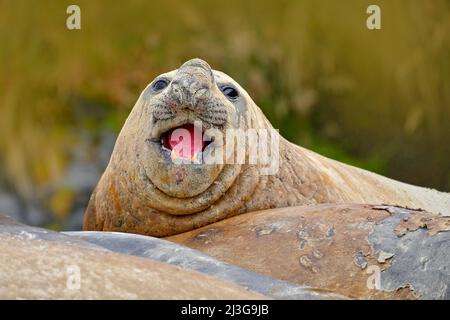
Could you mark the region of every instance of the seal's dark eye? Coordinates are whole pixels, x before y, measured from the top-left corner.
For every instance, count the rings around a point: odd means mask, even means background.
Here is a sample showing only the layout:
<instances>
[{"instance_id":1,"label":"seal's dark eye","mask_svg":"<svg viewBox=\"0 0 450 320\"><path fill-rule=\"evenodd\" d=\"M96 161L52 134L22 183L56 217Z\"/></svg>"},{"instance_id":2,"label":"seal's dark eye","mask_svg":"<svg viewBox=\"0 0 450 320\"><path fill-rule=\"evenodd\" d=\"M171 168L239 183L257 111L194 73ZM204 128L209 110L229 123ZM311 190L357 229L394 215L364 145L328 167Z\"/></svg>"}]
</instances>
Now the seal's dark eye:
<instances>
[{"instance_id":1,"label":"seal's dark eye","mask_svg":"<svg viewBox=\"0 0 450 320\"><path fill-rule=\"evenodd\" d=\"M152 87L154 91L159 91L164 89L168 85L168 81L164 79L159 79L153 83Z\"/></svg>"},{"instance_id":2,"label":"seal's dark eye","mask_svg":"<svg viewBox=\"0 0 450 320\"><path fill-rule=\"evenodd\" d=\"M221 89L224 95L226 95L229 99L234 100L235 100L239 95L236 89L232 87L228 86L224 86L226 87L222 87Z\"/></svg>"}]
</instances>

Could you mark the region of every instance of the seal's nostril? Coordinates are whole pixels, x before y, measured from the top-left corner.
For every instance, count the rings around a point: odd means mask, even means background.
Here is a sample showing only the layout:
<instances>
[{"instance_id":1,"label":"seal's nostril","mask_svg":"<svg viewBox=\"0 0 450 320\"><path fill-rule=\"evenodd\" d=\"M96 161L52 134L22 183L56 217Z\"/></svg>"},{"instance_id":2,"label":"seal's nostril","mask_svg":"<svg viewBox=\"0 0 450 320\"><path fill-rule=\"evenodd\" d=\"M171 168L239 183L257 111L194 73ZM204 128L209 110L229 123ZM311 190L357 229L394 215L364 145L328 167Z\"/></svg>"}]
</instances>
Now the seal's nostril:
<instances>
[{"instance_id":1,"label":"seal's nostril","mask_svg":"<svg viewBox=\"0 0 450 320\"><path fill-rule=\"evenodd\" d=\"M203 88L198 89L193 95L192 99L194 104L197 104L198 101L207 97L209 92L209 88L201 87Z\"/></svg>"}]
</instances>

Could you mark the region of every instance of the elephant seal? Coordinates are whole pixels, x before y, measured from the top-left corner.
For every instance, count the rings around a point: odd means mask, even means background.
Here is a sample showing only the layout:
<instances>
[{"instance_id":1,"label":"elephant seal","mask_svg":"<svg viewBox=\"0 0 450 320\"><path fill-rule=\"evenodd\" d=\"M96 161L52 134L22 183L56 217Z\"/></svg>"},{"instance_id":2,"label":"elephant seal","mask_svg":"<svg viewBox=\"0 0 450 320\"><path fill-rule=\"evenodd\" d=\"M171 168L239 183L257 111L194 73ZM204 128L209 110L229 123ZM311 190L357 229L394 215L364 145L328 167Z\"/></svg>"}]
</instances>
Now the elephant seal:
<instances>
[{"instance_id":1,"label":"elephant seal","mask_svg":"<svg viewBox=\"0 0 450 320\"><path fill-rule=\"evenodd\" d=\"M289 142L277 134L272 134L274 130L270 123L243 88L226 74L211 69L207 63L200 59L193 59L184 63L179 69L160 75L144 89L126 121L118 137L109 163L91 197L84 217L83 230L121 231L162 237L188 231L239 214L263 209L322 203L356 203L397 205L424 209L435 213L450 214L450 195L433 190L409 185L329 159ZM236 141L245 134L245 148L238 147ZM269 161L259 161L263 154L270 154ZM245 161L237 162L240 152L244 154ZM231 152L219 152L225 145ZM223 161L197 161L197 158ZM222 139L230 132L231 139ZM186 131L190 136L180 134ZM259 143L256 149L254 141ZM270 152L262 152L268 148Z\"/></svg>"},{"instance_id":2,"label":"elephant seal","mask_svg":"<svg viewBox=\"0 0 450 320\"><path fill-rule=\"evenodd\" d=\"M271 299L239 285L207 274L193 271L157 261L111 251L101 246L50 230L22 225L0 215L0 240L2 244L0 252L0 299L178 299L182 300L189 299ZM303 287L299 292L308 293L307 287ZM300 286L291 285L290 288L297 288ZM268 278L260 275L259 278Z\"/></svg>"},{"instance_id":3,"label":"elephant seal","mask_svg":"<svg viewBox=\"0 0 450 320\"><path fill-rule=\"evenodd\" d=\"M0 299L9 298L128 298L132 297L153 299L164 298L172 299L179 298L197 299L202 298L220 299L225 298L258 298L299 300L336 299L349 299L330 292L275 279L223 262L196 250L159 238L128 233L84 231L60 232L22 224L0 213L0 238L3 242L0 256L5 263L0 267ZM63 290L64 280L69 280L74 269L69 266L75 266L79 268L83 288L79 290ZM136 281L143 270L141 285L135 286L129 284ZM180 277L184 280L188 287L179 291ZM104 278L103 285L95 285L94 277ZM149 261L144 270L138 268L144 259ZM226 287L224 291L216 289L218 285ZM114 286L117 290L111 291L109 286ZM201 287L191 282L201 282ZM67 277L57 275L66 272ZM41 255L45 250L45 260ZM31 272L38 276L30 277ZM23 281L33 277L32 281ZM79 256L76 262L74 256ZM173 266L181 268L174 270ZM228 285L219 281L224 280ZM26 259L19 256L25 255Z\"/></svg>"},{"instance_id":4,"label":"elephant seal","mask_svg":"<svg viewBox=\"0 0 450 320\"><path fill-rule=\"evenodd\" d=\"M105 248L114 252L136 256L177 266L186 269L195 271L221 279L247 289L258 294L274 299L293 300L348 299L347 297L330 292L271 278L221 261L201 252L189 248L164 239L128 233L88 231L73 231L64 233L64 234Z\"/></svg>"},{"instance_id":5,"label":"elephant seal","mask_svg":"<svg viewBox=\"0 0 450 320\"><path fill-rule=\"evenodd\" d=\"M450 217L445 217L423 211L416 211L398 207L355 204L320 204L306 206L281 208L252 212L227 219L187 232L169 237L165 239L203 252L218 259L273 278L329 291L357 299L450 299L450 270L447 266L450 259Z\"/></svg>"}]
</instances>

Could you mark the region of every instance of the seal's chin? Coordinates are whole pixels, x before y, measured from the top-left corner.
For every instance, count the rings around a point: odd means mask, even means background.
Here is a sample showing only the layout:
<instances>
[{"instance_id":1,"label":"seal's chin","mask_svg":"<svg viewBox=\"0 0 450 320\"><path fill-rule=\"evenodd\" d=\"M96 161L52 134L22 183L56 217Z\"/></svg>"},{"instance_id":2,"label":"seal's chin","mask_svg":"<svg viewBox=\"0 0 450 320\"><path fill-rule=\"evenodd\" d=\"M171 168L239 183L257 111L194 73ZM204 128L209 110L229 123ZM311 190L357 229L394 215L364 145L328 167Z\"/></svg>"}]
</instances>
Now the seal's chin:
<instances>
[{"instance_id":1,"label":"seal's chin","mask_svg":"<svg viewBox=\"0 0 450 320\"><path fill-rule=\"evenodd\" d=\"M160 126L154 130L152 138L147 140L144 156L141 160L146 174L155 187L170 197L185 198L197 196L206 190L213 184L219 175L223 168L223 163L207 164L203 161L206 157L214 148L214 143L211 138L205 135L201 127L197 127L190 120L183 123L172 122L170 126Z\"/></svg>"}]
</instances>

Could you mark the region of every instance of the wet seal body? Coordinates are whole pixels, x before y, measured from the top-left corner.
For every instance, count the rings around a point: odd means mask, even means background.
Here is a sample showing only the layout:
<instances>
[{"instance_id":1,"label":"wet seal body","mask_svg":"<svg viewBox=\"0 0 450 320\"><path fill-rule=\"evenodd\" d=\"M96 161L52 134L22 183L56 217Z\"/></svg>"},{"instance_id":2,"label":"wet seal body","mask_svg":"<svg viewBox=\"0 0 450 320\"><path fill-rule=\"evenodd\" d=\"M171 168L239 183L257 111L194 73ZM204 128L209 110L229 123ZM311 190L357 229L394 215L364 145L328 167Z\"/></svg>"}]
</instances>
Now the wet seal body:
<instances>
[{"instance_id":1,"label":"wet seal body","mask_svg":"<svg viewBox=\"0 0 450 320\"><path fill-rule=\"evenodd\" d=\"M0 240L2 244L0 251L0 299L238 299L270 299L240 286L204 273L196 272L157 261L120 253L120 250L112 251L101 246L50 230L22 225L0 215ZM281 292L289 293L289 287L280 287ZM174 254L161 248L159 254ZM307 294L307 288L299 288L300 293ZM243 279L247 279L249 272L243 274ZM268 278L260 275L263 279Z\"/></svg>"},{"instance_id":2,"label":"wet seal body","mask_svg":"<svg viewBox=\"0 0 450 320\"><path fill-rule=\"evenodd\" d=\"M230 282L254 292L273 299L296 300L341 299L349 299L341 295L334 294L325 290L320 290L271 278L224 262L216 259L201 252L189 248L163 239L133 234L112 232L81 231L65 232L65 234L77 239L82 240L118 253L136 256L177 266L181 268L196 271L205 274Z\"/></svg>"},{"instance_id":3,"label":"wet seal body","mask_svg":"<svg viewBox=\"0 0 450 320\"><path fill-rule=\"evenodd\" d=\"M262 174L262 165L247 162L242 164L219 163L187 164L173 162L174 150L169 150L172 146L165 137L179 127L193 131L194 122L201 121L204 130L214 130L225 135L228 130L273 129L270 123L241 86L224 73L212 70L207 63L199 59L188 60L177 70L158 76L142 93L119 134L110 162L91 197L84 219L84 230L128 232L161 237L181 233L243 213L271 208L328 203L348 203L387 204L409 207L446 215L450 215L450 194L409 185L329 159L291 143L279 136L278 155L278 170L272 174ZM219 142L214 141L192 148L192 154L210 155ZM246 158L251 156L246 148Z\"/></svg>"},{"instance_id":4,"label":"wet seal body","mask_svg":"<svg viewBox=\"0 0 450 320\"><path fill-rule=\"evenodd\" d=\"M107 232L83 232L77 231L61 233L46 229L28 226L0 214L0 238L3 244L0 254L3 263L0 267L0 299L11 298L20 298L41 299L46 298L89 299L124 299L128 298L147 299L200 299L204 298L217 299L299 299L303 300L320 299L349 299L344 296L275 279L223 262L198 251L163 239L127 233ZM77 285L66 281L78 273L80 277L79 289L64 288L68 284ZM188 287L180 291L180 278ZM104 279L98 283L99 278Z\"/></svg>"},{"instance_id":5,"label":"wet seal body","mask_svg":"<svg viewBox=\"0 0 450 320\"><path fill-rule=\"evenodd\" d=\"M255 212L237 216L165 239L203 252L218 259L273 278L321 289L358 299L450 299L450 270L447 265L450 260L450 218L422 211L416 211L398 207L348 204L323 204L317 205L272 209Z\"/></svg>"}]
</instances>

